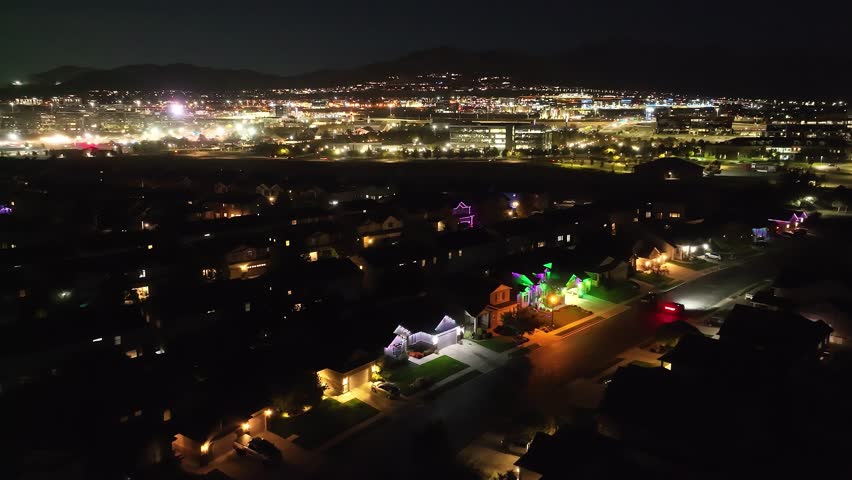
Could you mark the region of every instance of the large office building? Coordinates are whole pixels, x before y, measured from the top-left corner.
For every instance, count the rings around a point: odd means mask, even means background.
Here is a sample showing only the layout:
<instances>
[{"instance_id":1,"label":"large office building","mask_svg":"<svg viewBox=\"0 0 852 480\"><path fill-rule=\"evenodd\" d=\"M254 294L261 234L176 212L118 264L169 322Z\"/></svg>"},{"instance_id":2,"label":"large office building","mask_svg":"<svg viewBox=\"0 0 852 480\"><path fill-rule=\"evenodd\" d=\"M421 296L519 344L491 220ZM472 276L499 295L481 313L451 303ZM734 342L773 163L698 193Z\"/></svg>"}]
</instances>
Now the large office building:
<instances>
[{"instance_id":1,"label":"large office building","mask_svg":"<svg viewBox=\"0 0 852 480\"><path fill-rule=\"evenodd\" d=\"M674 107L665 107L655 109L657 133L676 134L733 134L733 117L720 114L714 107Z\"/></svg>"},{"instance_id":2,"label":"large office building","mask_svg":"<svg viewBox=\"0 0 852 480\"><path fill-rule=\"evenodd\" d=\"M462 149L474 149L495 148L501 151L501 152L509 147L510 134L511 128L505 125L449 125L449 132L450 136L449 143L451 148Z\"/></svg>"},{"instance_id":3,"label":"large office building","mask_svg":"<svg viewBox=\"0 0 852 480\"><path fill-rule=\"evenodd\" d=\"M852 126L850 119L850 112L845 103L830 105L803 105L795 104L774 106L767 117L767 121L765 136L773 138L806 139L811 138L836 138L849 139Z\"/></svg>"},{"instance_id":4,"label":"large office building","mask_svg":"<svg viewBox=\"0 0 852 480\"><path fill-rule=\"evenodd\" d=\"M537 125L519 125L512 128L512 143L511 148L515 150L549 150L552 146L552 132L549 127Z\"/></svg>"}]
</instances>

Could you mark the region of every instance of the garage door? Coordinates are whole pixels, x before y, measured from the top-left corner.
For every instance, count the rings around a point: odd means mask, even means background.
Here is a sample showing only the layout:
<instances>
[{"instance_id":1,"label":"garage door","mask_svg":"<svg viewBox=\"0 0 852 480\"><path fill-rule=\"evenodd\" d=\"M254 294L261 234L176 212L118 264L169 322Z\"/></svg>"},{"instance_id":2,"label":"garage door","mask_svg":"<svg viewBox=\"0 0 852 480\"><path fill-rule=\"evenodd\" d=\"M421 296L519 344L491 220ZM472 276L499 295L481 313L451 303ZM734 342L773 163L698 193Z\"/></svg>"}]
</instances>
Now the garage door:
<instances>
[{"instance_id":1,"label":"garage door","mask_svg":"<svg viewBox=\"0 0 852 480\"><path fill-rule=\"evenodd\" d=\"M437 349L440 350L448 346L456 343L457 335L456 329L454 327L453 329L442 333L438 335Z\"/></svg>"}]
</instances>

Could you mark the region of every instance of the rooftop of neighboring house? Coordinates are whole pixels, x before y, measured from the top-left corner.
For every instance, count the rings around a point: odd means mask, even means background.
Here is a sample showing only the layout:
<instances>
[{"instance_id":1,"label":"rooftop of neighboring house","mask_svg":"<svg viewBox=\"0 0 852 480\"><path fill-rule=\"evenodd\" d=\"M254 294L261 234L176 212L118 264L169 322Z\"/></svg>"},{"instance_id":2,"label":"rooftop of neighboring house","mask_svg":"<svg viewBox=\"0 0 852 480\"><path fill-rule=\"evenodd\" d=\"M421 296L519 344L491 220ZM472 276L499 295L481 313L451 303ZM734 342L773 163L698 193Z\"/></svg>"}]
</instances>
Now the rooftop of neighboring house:
<instances>
[{"instance_id":1,"label":"rooftop of neighboring house","mask_svg":"<svg viewBox=\"0 0 852 480\"><path fill-rule=\"evenodd\" d=\"M780 354L788 354L795 355L805 353L816 353L817 345L828 337L832 330L824 321L813 321L794 313L760 308L737 304L728 315L718 334L721 340L738 342L773 351Z\"/></svg>"}]
</instances>

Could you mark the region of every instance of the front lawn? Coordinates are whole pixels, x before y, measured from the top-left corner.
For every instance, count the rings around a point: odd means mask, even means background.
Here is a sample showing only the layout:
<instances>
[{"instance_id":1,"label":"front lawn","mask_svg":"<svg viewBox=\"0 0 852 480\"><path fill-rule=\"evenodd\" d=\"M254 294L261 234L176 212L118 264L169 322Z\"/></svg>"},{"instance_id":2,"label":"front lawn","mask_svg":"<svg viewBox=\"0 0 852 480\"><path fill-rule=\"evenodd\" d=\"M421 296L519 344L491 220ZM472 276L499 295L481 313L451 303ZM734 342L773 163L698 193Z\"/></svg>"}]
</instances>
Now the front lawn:
<instances>
[{"instance_id":1,"label":"front lawn","mask_svg":"<svg viewBox=\"0 0 852 480\"><path fill-rule=\"evenodd\" d=\"M377 414L378 410L359 400L354 398L342 404L335 399L326 399L309 411L291 418L286 418L278 416L272 418L269 430L285 439L293 434L299 435L295 443L307 449L314 449L320 447L337 435L355 426Z\"/></svg>"},{"instance_id":2,"label":"front lawn","mask_svg":"<svg viewBox=\"0 0 852 480\"><path fill-rule=\"evenodd\" d=\"M416 392L417 388L411 384L418 378L425 377L433 384L468 367L469 366L448 356L443 355L428 362L421 365L417 365L412 362L407 362L403 365L389 370L383 371L382 375L385 379L398 385L404 395L409 395Z\"/></svg>"},{"instance_id":3,"label":"front lawn","mask_svg":"<svg viewBox=\"0 0 852 480\"><path fill-rule=\"evenodd\" d=\"M674 285L676 282L673 278L657 273L651 273L637 272L633 275L635 279L648 283L654 286L658 289L663 290Z\"/></svg>"},{"instance_id":4,"label":"front lawn","mask_svg":"<svg viewBox=\"0 0 852 480\"><path fill-rule=\"evenodd\" d=\"M504 352L514 347L516 345L512 337L497 335L491 338L480 340L472 340L476 343L495 352L500 353Z\"/></svg>"},{"instance_id":5,"label":"front lawn","mask_svg":"<svg viewBox=\"0 0 852 480\"><path fill-rule=\"evenodd\" d=\"M592 312L584 309L576 305L569 305L554 311L553 323L557 329L592 314Z\"/></svg>"},{"instance_id":6,"label":"front lawn","mask_svg":"<svg viewBox=\"0 0 852 480\"><path fill-rule=\"evenodd\" d=\"M700 271L712 267L716 266L719 264L702 259L696 258L689 262L686 262L670 260L670 263L685 268L697 271Z\"/></svg>"},{"instance_id":7,"label":"front lawn","mask_svg":"<svg viewBox=\"0 0 852 480\"><path fill-rule=\"evenodd\" d=\"M588 293L589 295L602 300L613 303L621 303L637 295L639 291L636 284L628 281L629 282L622 282L609 287L598 286L600 287L592 287Z\"/></svg>"}]
</instances>

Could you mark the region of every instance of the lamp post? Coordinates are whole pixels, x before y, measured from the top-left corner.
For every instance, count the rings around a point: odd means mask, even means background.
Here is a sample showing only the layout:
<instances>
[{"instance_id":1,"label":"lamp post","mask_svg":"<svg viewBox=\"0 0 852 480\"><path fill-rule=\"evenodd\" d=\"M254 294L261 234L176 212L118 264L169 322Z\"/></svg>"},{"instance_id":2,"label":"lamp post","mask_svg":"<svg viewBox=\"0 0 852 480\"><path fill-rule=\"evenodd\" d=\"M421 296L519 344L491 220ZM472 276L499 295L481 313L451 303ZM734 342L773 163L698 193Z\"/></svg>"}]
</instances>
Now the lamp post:
<instances>
[{"instance_id":1,"label":"lamp post","mask_svg":"<svg viewBox=\"0 0 852 480\"><path fill-rule=\"evenodd\" d=\"M555 294L551 294L548 298L549 302L551 306L550 314L551 320L551 328L555 328L554 314L555 316L555 306L558 301L559 297Z\"/></svg>"},{"instance_id":2,"label":"lamp post","mask_svg":"<svg viewBox=\"0 0 852 480\"><path fill-rule=\"evenodd\" d=\"M271 409L266 409L264 412L264 431L268 431L268 419L272 414L273 413Z\"/></svg>"}]
</instances>

